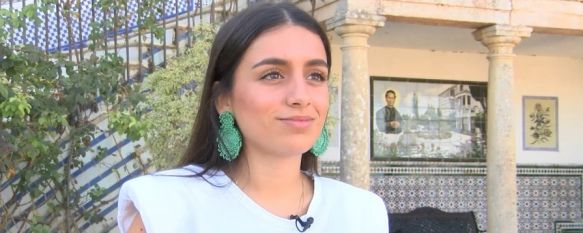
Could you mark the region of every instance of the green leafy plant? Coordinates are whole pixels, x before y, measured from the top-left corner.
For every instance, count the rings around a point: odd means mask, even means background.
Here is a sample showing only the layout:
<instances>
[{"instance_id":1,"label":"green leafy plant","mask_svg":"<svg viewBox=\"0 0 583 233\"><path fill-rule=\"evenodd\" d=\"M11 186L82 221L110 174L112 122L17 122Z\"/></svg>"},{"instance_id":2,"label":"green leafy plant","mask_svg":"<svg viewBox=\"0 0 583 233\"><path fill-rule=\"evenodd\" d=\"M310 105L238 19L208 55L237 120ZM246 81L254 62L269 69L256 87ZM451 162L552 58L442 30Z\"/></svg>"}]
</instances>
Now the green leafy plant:
<instances>
[{"instance_id":1,"label":"green leafy plant","mask_svg":"<svg viewBox=\"0 0 583 233\"><path fill-rule=\"evenodd\" d=\"M148 125L140 120L145 109L139 105L144 99L140 91L140 84L123 77L125 61L113 53L101 57L93 56L84 60L76 56L76 60L68 59L61 54L48 54L31 45L9 45L6 40L14 30L23 28L26 21L39 23L38 12L53 13L56 7L62 9L59 16L64 19L69 32L68 37L72 41L72 21L77 1L66 0L62 1L42 1L37 5L27 5L21 11L0 9L0 86L0 183L10 182L0 201L0 232L9 230L9 226L19 225L18 232L79 232L77 222L83 219L92 222L98 222L104 219L99 214L102 207L116 200L105 198L106 193L102 187L97 186L82 194L72 171L84 165L87 154L93 151L90 144L95 135L114 131L133 140L143 137L147 131ZM92 28L92 49L100 49L105 36L99 36L111 29L114 19L106 18L101 31L96 27ZM123 8L127 1L99 0L95 4L105 12ZM152 17L157 9L153 6L162 0L145 0L148 10L140 6L146 17ZM96 125L94 116L105 116L109 121L108 127L101 128ZM140 25L140 30L150 29L159 31L159 26L154 23ZM105 154L103 148L97 148L94 152L101 157ZM87 208L82 206L90 201L93 203ZM44 200L39 205L35 200Z\"/></svg>"},{"instance_id":2,"label":"green leafy plant","mask_svg":"<svg viewBox=\"0 0 583 233\"><path fill-rule=\"evenodd\" d=\"M90 150L90 140L98 133L106 132L111 129L137 139L145 132L144 128L135 124L122 122L129 117L134 121L140 117L133 106L126 101L130 96L140 94L135 92L135 87L122 80L122 67L119 58L112 56L91 59L77 64L63 59L49 60L44 57L43 52L27 46L10 49L4 45L0 45L4 50L10 52L0 62L1 79L0 112L0 181L16 178L11 187L13 196L1 201L4 206L0 227L12 221L22 221L32 225L32 229L44 229L41 225L50 225L48 220L65 216L60 229L71 229L76 218L74 212L78 212L83 195L77 192L74 179L71 175L71 170L83 166L83 158ZM25 193L33 200L52 190L54 196L51 200L56 208L56 212L47 212L43 218L32 221L30 216L35 207L30 206L24 211L19 211L20 207L27 206L28 201L19 194ZM99 129L89 117L97 112L98 97L102 97L102 110L114 117L108 129ZM97 213L98 205L91 209L80 212L93 212ZM60 161L63 157L64 165L60 167ZM115 117L121 115L127 118Z\"/></svg>"},{"instance_id":3,"label":"green leafy plant","mask_svg":"<svg viewBox=\"0 0 583 233\"><path fill-rule=\"evenodd\" d=\"M152 154L152 163L158 170L175 166L186 148L191 132L192 124L196 116L196 108L198 110L201 88L207 65L211 44L218 26L209 24L200 24L194 31L194 45L178 57L170 61L164 69L160 69L148 76L143 86L150 91L146 102L150 110L144 117L144 123L152 126L145 139L148 151Z\"/></svg>"}]
</instances>

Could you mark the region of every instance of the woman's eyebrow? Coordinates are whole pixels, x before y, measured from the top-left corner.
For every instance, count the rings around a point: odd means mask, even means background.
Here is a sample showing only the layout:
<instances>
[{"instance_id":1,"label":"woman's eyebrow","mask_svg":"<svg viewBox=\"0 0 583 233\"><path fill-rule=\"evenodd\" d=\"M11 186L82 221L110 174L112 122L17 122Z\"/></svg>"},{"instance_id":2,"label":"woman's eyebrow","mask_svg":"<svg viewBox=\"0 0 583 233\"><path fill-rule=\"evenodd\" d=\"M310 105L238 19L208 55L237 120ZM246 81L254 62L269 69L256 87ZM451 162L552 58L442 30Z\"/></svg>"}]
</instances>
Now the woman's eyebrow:
<instances>
[{"instance_id":1,"label":"woman's eyebrow","mask_svg":"<svg viewBox=\"0 0 583 233\"><path fill-rule=\"evenodd\" d=\"M313 60L309 60L306 64L306 66L323 66L327 68L328 66L327 62L325 60L319 59L311 59Z\"/></svg>"},{"instance_id":2,"label":"woman's eyebrow","mask_svg":"<svg viewBox=\"0 0 583 233\"><path fill-rule=\"evenodd\" d=\"M288 63L288 62L282 59L276 58L268 58L264 59L252 66L252 68L255 68L259 66L266 65L287 65Z\"/></svg>"},{"instance_id":3,"label":"woman's eyebrow","mask_svg":"<svg viewBox=\"0 0 583 233\"><path fill-rule=\"evenodd\" d=\"M252 66L252 68L255 68L264 65L280 65L284 66L288 64L289 63L285 60L278 58L268 58L264 59ZM306 62L305 66L319 66L328 67L328 65L326 61L321 59L313 59Z\"/></svg>"}]
</instances>

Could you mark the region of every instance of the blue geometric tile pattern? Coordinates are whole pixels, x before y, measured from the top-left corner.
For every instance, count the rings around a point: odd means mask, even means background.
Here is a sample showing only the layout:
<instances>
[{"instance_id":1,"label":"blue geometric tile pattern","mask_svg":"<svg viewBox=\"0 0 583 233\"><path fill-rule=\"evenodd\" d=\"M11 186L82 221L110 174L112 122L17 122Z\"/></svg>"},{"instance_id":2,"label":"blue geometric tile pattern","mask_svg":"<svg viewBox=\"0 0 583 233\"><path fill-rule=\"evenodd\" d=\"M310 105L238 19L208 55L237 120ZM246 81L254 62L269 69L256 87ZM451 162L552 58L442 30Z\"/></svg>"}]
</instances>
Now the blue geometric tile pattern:
<instances>
[{"instance_id":1,"label":"blue geometric tile pattern","mask_svg":"<svg viewBox=\"0 0 583 233\"><path fill-rule=\"evenodd\" d=\"M525 177L519 177L518 181L518 212L519 222L529 222L522 226L525 232L551 232L555 221L565 221L580 220L582 216L581 210L582 206L581 202L582 198L581 193L581 177L557 176L529 176Z\"/></svg>"},{"instance_id":2,"label":"blue geometric tile pattern","mask_svg":"<svg viewBox=\"0 0 583 233\"><path fill-rule=\"evenodd\" d=\"M372 191L376 193L383 198L389 210L394 213L408 212L418 207L427 206L438 208L447 212L457 212L474 211L480 229L487 229L487 196L485 176L473 176L453 175L449 176L423 175L390 175L386 176L372 176ZM581 194L581 176L519 176L517 180L518 186L518 210L519 232L529 233L542 232L553 232L554 221L567 220L571 221L581 219L582 215Z\"/></svg>"},{"instance_id":3,"label":"blue geometric tile pattern","mask_svg":"<svg viewBox=\"0 0 583 233\"><path fill-rule=\"evenodd\" d=\"M79 19L72 15L73 42L69 43L68 29L63 17L57 17L57 13L63 15L62 10L52 9L48 11L46 16L44 12L37 12L41 23L37 24L31 21L26 22L26 30L18 29L12 32L13 37L9 38L9 41L14 44L28 44L35 45L42 49L50 51L75 49L87 46L91 29L90 22L94 21L98 23L103 22L104 12L100 10L92 13L92 2L98 2L89 0L81 0L80 7L81 30L79 32ZM194 8L198 1L195 0L166 0L166 7L164 15L157 13L157 17L159 21L163 18L168 19L184 13ZM137 18L138 0L129 0L128 3L128 31L134 31L138 25ZM125 17L125 9L118 10L118 17ZM13 3L13 9L22 9L21 3ZM121 29L117 30L119 34L125 31L125 25L121 25ZM75 5L72 10L76 15L80 10ZM113 18L113 12L107 12L107 18ZM9 4L3 4L2 9L9 9ZM113 38L113 31L108 34L109 39ZM178 11L176 8L176 1L178 1ZM5 30L12 30L8 28Z\"/></svg>"},{"instance_id":4,"label":"blue geometric tile pattern","mask_svg":"<svg viewBox=\"0 0 583 233\"><path fill-rule=\"evenodd\" d=\"M371 190L382 197L391 213L401 213L408 212L416 208L425 206L437 208L447 212L461 212L474 211L477 219L479 229L486 229L486 224L487 194L485 190L485 177L475 176L447 175L389 175L385 176L371 176Z\"/></svg>"},{"instance_id":5,"label":"blue geometric tile pattern","mask_svg":"<svg viewBox=\"0 0 583 233\"><path fill-rule=\"evenodd\" d=\"M487 231L487 208L486 169L483 165L475 166L445 165L427 166L427 164L417 165L405 165L396 163L379 166L371 166L371 184L370 189L377 194L384 200L389 212L394 213L408 212L418 207L428 206L451 212L461 212L474 211L479 229ZM518 167L517 185L518 233L547 233L554 232L555 222L583 222L582 207L583 169L579 167L549 168L524 168ZM322 173L331 177L338 178L340 168L336 165L323 163L322 168Z\"/></svg>"}]
</instances>

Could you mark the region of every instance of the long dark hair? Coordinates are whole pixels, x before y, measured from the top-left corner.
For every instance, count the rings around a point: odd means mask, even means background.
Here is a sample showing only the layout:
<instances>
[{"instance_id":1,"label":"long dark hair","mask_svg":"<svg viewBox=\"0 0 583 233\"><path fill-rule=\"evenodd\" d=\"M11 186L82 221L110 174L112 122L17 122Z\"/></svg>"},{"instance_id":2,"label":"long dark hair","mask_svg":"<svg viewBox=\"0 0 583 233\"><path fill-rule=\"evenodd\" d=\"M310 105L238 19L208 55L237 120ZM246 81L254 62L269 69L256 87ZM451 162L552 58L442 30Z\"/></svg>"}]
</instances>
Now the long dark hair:
<instances>
[{"instance_id":1,"label":"long dark hair","mask_svg":"<svg viewBox=\"0 0 583 233\"><path fill-rule=\"evenodd\" d=\"M223 25L218 32L213 43L211 51L200 102L200 106L194 123L188 147L179 165L195 164L201 166L204 170L196 175L203 175L209 171L224 170L230 163L218 155L217 144L217 138L219 126L217 109L215 103L220 95L231 93L233 86L234 73L247 49L256 38L264 32L280 25L289 24L300 26L318 35L323 43L326 53L328 68L330 70L331 58L329 41L326 34L317 21L304 11L289 3L280 3L276 4L258 4L244 10L237 14ZM302 154L301 170L313 173L317 173L317 158L309 151Z\"/></svg>"}]
</instances>

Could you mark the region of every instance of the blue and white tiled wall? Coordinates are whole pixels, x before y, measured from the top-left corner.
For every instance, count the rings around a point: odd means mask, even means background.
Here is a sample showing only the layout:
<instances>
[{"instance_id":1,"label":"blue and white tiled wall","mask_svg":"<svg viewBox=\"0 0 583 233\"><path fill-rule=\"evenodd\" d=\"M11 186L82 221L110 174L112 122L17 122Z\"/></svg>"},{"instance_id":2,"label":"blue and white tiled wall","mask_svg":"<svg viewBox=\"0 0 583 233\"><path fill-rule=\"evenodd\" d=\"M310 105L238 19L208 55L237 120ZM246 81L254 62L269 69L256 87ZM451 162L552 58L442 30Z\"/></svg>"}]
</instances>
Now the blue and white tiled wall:
<instances>
[{"instance_id":1,"label":"blue and white tiled wall","mask_svg":"<svg viewBox=\"0 0 583 233\"><path fill-rule=\"evenodd\" d=\"M474 211L479 229L487 231L487 208L486 171L485 164L430 163L384 162L371 165L371 190L383 198L389 211L393 213L399 213L408 212L418 207L427 206L438 208L447 212L461 212ZM555 231L555 225L559 222L577 222L582 220L582 190L583 168L574 167L549 168L545 167L519 167L517 180L518 190L518 210L519 232L524 233L549 233ZM325 175L336 176L339 170L337 166L325 163L322 170Z\"/></svg>"},{"instance_id":2,"label":"blue and white tiled wall","mask_svg":"<svg viewBox=\"0 0 583 233\"><path fill-rule=\"evenodd\" d=\"M14 36L8 39L12 44L32 44L52 52L60 50L62 51L87 46L91 29L90 22L103 22L104 12L101 10L92 11L92 2L98 2L99 1L80 1L79 9L74 6L72 12L76 14L80 11L80 17L72 17L73 38L74 42L70 43L68 40L68 32L67 25L62 16L57 18L56 9L52 9L45 14L44 12L38 12L37 16L40 20L40 23L35 25L33 21L27 21L25 29L17 29L11 32ZM193 9L198 2L197 0L166 0L165 15L157 14L158 19L175 17L177 13L180 15L188 11ZM128 26L128 31L132 31L137 28L137 13L139 0L129 0L127 14L129 19ZM23 9L21 1L14 1L11 8L18 10ZM122 8L118 13L119 18L125 17L126 11ZM10 9L9 3L3 3L1 9ZM125 24L118 31L121 35L125 30ZM112 18L114 13L108 13L107 17ZM32 1L28 1L24 4L32 4ZM113 37L113 32L108 36ZM203 0L203 5L207 2ZM178 1L178 10L176 9L177 5Z\"/></svg>"}]
</instances>

